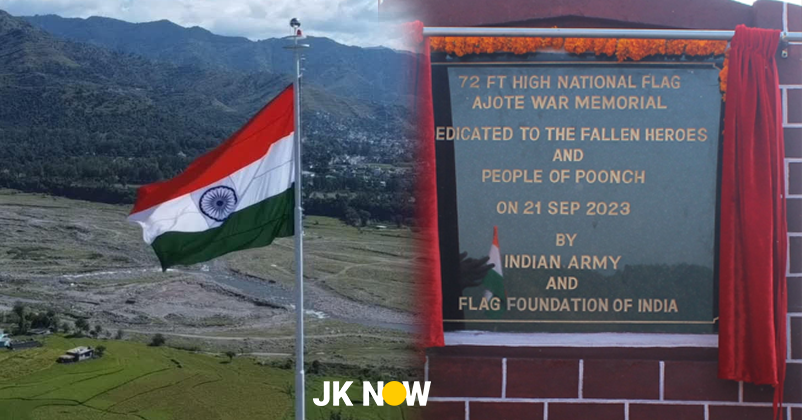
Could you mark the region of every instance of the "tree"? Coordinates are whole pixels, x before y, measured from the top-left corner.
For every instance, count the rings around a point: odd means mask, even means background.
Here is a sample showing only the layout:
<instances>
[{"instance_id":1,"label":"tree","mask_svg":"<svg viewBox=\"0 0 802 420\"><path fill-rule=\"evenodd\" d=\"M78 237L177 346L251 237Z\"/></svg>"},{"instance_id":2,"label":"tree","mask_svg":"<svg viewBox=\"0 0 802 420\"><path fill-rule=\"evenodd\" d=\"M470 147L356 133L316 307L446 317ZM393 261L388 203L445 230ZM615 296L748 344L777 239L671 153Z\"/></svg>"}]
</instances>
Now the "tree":
<instances>
[{"instance_id":1,"label":"tree","mask_svg":"<svg viewBox=\"0 0 802 420\"><path fill-rule=\"evenodd\" d=\"M95 356L99 358L104 356L106 349L106 347L101 345L95 348Z\"/></svg>"},{"instance_id":2,"label":"tree","mask_svg":"<svg viewBox=\"0 0 802 420\"><path fill-rule=\"evenodd\" d=\"M13 313L20 319L24 319L27 309L23 303L21 302L16 302L13 307Z\"/></svg>"},{"instance_id":3,"label":"tree","mask_svg":"<svg viewBox=\"0 0 802 420\"><path fill-rule=\"evenodd\" d=\"M75 326L78 330L80 332L85 333L89 331L90 327L89 323L84 319L83 318L79 318L79 319L75 321Z\"/></svg>"},{"instance_id":4,"label":"tree","mask_svg":"<svg viewBox=\"0 0 802 420\"><path fill-rule=\"evenodd\" d=\"M19 322L17 327L14 332L15 335L23 335L27 334L30 328L30 322L24 318L19 321Z\"/></svg>"},{"instance_id":5,"label":"tree","mask_svg":"<svg viewBox=\"0 0 802 420\"><path fill-rule=\"evenodd\" d=\"M69 334L71 330L71 328L70 324L66 322L62 322L61 325L61 331L65 334Z\"/></svg>"},{"instance_id":6,"label":"tree","mask_svg":"<svg viewBox=\"0 0 802 420\"><path fill-rule=\"evenodd\" d=\"M353 207L347 206L344 213L345 219L346 224L353 226L359 226L361 221L359 214Z\"/></svg>"},{"instance_id":7,"label":"tree","mask_svg":"<svg viewBox=\"0 0 802 420\"><path fill-rule=\"evenodd\" d=\"M35 312L26 311L28 312L25 316L26 320L30 322L30 328L46 328L51 330L55 332L58 328L59 320L58 316L53 310L49 310L46 312Z\"/></svg>"},{"instance_id":8,"label":"tree","mask_svg":"<svg viewBox=\"0 0 802 420\"><path fill-rule=\"evenodd\" d=\"M114 339L121 340L124 338L124 332L122 329L118 329L116 334Z\"/></svg>"},{"instance_id":9,"label":"tree","mask_svg":"<svg viewBox=\"0 0 802 420\"><path fill-rule=\"evenodd\" d=\"M230 359L229 362L232 362L234 357L238 354L237 353L233 351L229 350L230 351L226 351L225 354Z\"/></svg>"},{"instance_id":10,"label":"tree","mask_svg":"<svg viewBox=\"0 0 802 420\"><path fill-rule=\"evenodd\" d=\"M367 226L371 216L371 213L365 210L359 210L358 212L360 220L361 220L361 226L363 227Z\"/></svg>"},{"instance_id":11,"label":"tree","mask_svg":"<svg viewBox=\"0 0 802 420\"><path fill-rule=\"evenodd\" d=\"M47 328L52 332L58 332L59 326L59 316L52 310L48 310L46 316Z\"/></svg>"},{"instance_id":12,"label":"tree","mask_svg":"<svg viewBox=\"0 0 802 420\"><path fill-rule=\"evenodd\" d=\"M309 368L308 373L312 375L318 375L322 373L322 364L318 361L320 360L314 360L311 364Z\"/></svg>"},{"instance_id":13,"label":"tree","mask_svg":"<svg viewBox=\"0 0 802 420\"><path fill-rule=\"evenodd\" d=\"M103 330L102 326L99 324L98 323L92 331L91 330L91 335L96 338L99 337Z\"/></svg>"},{"instance_id":14,"label":"tree","mask_svg":"<svg viewBox=\"0 0 802 420\"><path fill-rule=\"evenodd\" d=\"M161 333L158 333L153 336L151 341L150 346L157 347L164 345L166 343L166 339L165 338Z\"/></svg>"},{"instance_id":15,"label":"tree","mask_svg":"<svg viewBox=\"0 0 802 420\"><path fill-rule=\"evenodd\" d=\"M15 302L13 309L13 313L17 316L18 320L17 328L14 334L23 335L27 333L30 325L27 319L27 309L25 305L21 302Z\"/></svg>"}]
</instances>

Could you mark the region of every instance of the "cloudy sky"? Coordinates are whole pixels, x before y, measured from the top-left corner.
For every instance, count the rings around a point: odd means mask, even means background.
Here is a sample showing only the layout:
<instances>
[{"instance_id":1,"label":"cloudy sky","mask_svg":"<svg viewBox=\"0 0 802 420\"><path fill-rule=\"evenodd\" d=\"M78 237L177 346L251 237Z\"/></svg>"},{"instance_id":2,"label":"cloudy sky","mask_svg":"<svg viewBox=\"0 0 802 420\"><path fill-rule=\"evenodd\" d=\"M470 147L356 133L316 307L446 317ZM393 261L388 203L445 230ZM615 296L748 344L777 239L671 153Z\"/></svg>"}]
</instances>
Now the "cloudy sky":
<instances>
[{"instance_id":1,"label":"cloudy sky","mask_svg":"<svg viewBox=\"0 0 802 420\"><path fill-rule=\"evenodd\" d=\"M55 14L65 17L105 16L132 22L142 22L166 19L187 27L200 26L220 35L243 36L254 40L289 35L289 20L293 17L298 17L309 34L330 37L344 44L366 46L385 45L395 47L400 45L400 40L380 28L378 20L378 0L0 0L0 8L14 15Z\"/></svg>"},{"instance_id":2,"label":"cloudy sky","mask_svg":"<svg viewBox=\"0 0 802 420\"><path fill-rule=\"evenodd\" d=\"M387 31L388 25L378 23L378 0L0 0L0 8L14 15L55 14L66 17L106 16L132 22L142 22L166 19L187 27L199 26L221 35L243 36L254 40L289 35L288 21L293 17L298 17L309 34L328 37L349 45L371 46L382 45L398 48L402 44L397 32ZM754 0L736 0L750 5ZM802 0L790 0L791 3L801 4Z\"/></svg>"}]
</instances>

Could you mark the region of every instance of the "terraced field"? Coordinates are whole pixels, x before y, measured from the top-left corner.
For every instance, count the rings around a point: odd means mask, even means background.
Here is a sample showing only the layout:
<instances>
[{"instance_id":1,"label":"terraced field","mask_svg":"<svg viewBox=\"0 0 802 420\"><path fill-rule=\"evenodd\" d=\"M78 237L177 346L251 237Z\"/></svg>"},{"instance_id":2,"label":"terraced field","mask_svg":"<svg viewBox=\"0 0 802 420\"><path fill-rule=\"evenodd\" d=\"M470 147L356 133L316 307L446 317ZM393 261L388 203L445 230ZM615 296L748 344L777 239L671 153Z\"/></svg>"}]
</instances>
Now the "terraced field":
<instances>
[{"instance_id":1,"label":"terraced field","mask_svg":"<svg viewBox=\"0 0 802 420\"><path fill-rule=\"evenodd\" d=\"M112 340L69 339L59 336L47 338L45 347L20 351L0 351L0 420L214 420L293 419L292 402L293 370L263 365L250 358L238 356L230 364L228 358L161 347L155 348L136 343ZM310 400L322 395L321 384L323 380L359 380L354 378L309 376L307 416L310 420L349 419L382 420L411 420L418 417L415 411L396 407L364 407L356 402L362 400L361 389L356 383L348 391L354 407L318 408ZM63 366L53 361L66 350L80 345L107 346L105 357ZM407 378L386 378L403 380Z\"/></svg>"}]
</instances>

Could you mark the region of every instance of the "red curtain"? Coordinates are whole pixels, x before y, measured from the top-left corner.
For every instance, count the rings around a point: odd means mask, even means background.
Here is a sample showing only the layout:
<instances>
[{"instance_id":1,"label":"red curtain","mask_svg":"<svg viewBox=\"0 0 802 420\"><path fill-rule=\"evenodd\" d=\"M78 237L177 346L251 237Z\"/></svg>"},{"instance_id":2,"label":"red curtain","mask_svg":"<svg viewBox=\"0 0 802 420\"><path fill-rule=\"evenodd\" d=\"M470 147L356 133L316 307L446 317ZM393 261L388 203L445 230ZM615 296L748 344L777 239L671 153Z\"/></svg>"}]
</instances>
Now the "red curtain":
<instances>
[{"instance_id":1,"label":"red curtain","mask_svg":"<svg viewBox=\"0 0 802 420\"><path fill-rule=\"evenodd\" d=\"M418 277L419 283L418 292L421 311L421 347L438 347L444 345L442 309L442 298L437 207L434 135L434 120L432 100L431 65L429 40L423 36L423 24L418 21L410 24L407 32L416 52L412 69L413 73L412 81L415 95L413 116L417 127L418 161L421 168L418 174L416 189L416 213L421 232L421 244L419 250L421 261Z\"/></svg>"},{"instance_id":2,"label":"red curtain","mask_svg":"<svg viewBox=\"0 0 802 420\"><path fill-rule=\"evenodd\" d=\"M787 233L784 191L784 149L778 76L775 60L780 31L751 28L739 25L731 42L728 74L722 163L720 253L719 378L774 385L775 418L782 401L786 354L786 263Z\"/></svg>"}]
</instances>

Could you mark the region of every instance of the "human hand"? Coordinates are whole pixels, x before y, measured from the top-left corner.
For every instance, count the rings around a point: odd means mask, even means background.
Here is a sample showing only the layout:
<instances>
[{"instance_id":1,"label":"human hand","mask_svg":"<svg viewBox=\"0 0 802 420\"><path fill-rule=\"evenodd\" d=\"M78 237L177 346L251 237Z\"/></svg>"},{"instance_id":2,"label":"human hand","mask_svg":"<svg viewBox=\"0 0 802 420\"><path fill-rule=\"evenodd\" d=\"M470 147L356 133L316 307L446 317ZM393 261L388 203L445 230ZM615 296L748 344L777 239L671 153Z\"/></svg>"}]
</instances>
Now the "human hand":
<instances>
[{"instance_id":1,"label":"human hand","mask_svg":"<svg viewBox=\"0 0 802 420\"><path fill-rule=\"evenodd\" d=\"M460 285L463 290L468 287L474 287L480 285L485 276L490 269L494 268L495 264L486 264L490 256L486 256L480 259L470 258L467 257L467 252L460 253Z\"/></svg>"}]
</instances>

